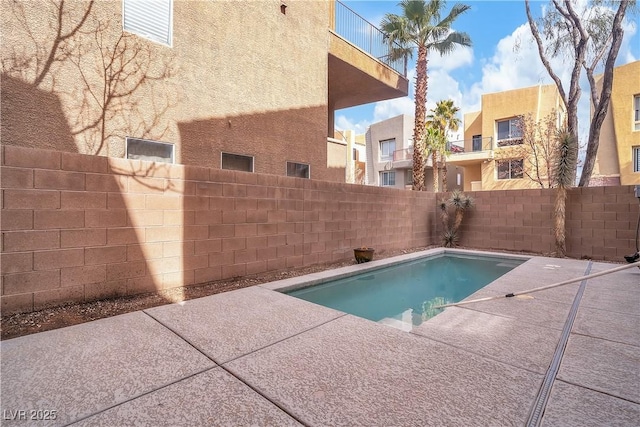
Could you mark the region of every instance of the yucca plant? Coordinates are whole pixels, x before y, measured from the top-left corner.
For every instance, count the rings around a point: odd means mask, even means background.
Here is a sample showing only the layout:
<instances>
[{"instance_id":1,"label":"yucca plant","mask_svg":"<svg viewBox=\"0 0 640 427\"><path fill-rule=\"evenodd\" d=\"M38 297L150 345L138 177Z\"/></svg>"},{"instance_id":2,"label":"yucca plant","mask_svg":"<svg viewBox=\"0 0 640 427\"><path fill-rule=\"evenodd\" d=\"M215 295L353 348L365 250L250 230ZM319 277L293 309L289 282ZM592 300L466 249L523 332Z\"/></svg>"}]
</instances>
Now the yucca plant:
<instances>
[{"instance_id":1,"label":"yucca plant","mask_svg":"<svg viewBox=\"0 0 640 427\"><path fill-rule=\"evenodd\" d=\"M452 248L457 246L458 240L458 236L457 232L452 230L453 229L447 229L443 231L442 238L442 243L444 247Z\"/></svg>"},{"instance_id":2,"label":"yucca plant","mask_svg":"<svg viewBox=\"0 0 640 427\"><path fill-rule=\"evenodd\" d=\"M464 212L472 208L474 204L474 202L472 198L466 195L462 191L454 190L451 195L451 198L449 199L449 203L454 209L455 216L454 219L454 223L452 229L456 233L461 225L464 214Z\"/></svg>"},{"instance_id":3,"label":"yucca plant","mask_svg":"<svg viewBox=\"0 0 640 427\"><path fill-rule=\"evenodd\" d=\"M567 189L573 186L574 173L578 157L578 151L570 133L565 130L558 133L558 153L554 167L553 179L556 189L556 195L554 205L554 229L556 252L557 257L566 257L566 234L565 229Z\"/></svg>"},{"instance_id":4,"label":"yucca plant","mask_svg":"<svg viewBox=\"0 0 640 427\"><path fill-rule=\"evenodd\" d=\"M440 209L440 216L441 222L443 225L443 229L447 229L448 228L449 220L449 213L447 207L447 201L443 200L444 201L440 201L439 205L438 205Z\"/></svg>"},{"instance_id":5,"label":"yucca plant","mask_svg":"<svg viewBox=\"0 0 640 427\"><path fill-rule=\"evenodd\" d=\"M465 212L474 206L474 200L459 190L454 190L451 194L449 199L440 203L441 217L443 225L442 243L446 247L456 247L459 239L459 231ZM449 206L453 208L453 224L450 224Z\"/></svg>"}]
</instances>

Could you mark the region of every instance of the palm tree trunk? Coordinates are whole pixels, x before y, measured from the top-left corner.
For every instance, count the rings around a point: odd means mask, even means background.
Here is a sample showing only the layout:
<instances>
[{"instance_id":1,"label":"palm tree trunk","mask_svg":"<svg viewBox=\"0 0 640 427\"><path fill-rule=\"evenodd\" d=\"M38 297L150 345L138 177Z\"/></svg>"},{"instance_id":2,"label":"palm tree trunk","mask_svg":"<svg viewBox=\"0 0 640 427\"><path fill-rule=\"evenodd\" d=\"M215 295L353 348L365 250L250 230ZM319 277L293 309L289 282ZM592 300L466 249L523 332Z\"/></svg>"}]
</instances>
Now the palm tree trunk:
<instances>
[{"instance_id":1,"label":"palm tree trunk","mask_svg":"<svg viewBox=\"0 0 640 427\"><path fill-rule=\"evenodd\" d=\"M433 150L432 153L432 159L433 183L434 193L438 193L438 174L439 176L437 165L437 151Z\"/></svg>"},{"instance_id":2,"label":"palm tree trunk","mask_svg":"<svg viewBox=\"0 0 640 427\"><path fill-rule=\"evenodd\" d=\"M447 192L447 172L446 155L442 155L442 190L443 192Z\"/></svg>"},{"instance_id":3,"label":"palm tree trunk","mask_svg":"<svg viewBox=\"0 0 640 427\"><path fill-rule=\"evenodd\" d=\"M426 113L427 74L427 50L425 45L418 46L416 75L415 98L414 142L413 163L413 190L424 191L425 187L424 180L423 141Z\"/></svg>"}]
</instances>

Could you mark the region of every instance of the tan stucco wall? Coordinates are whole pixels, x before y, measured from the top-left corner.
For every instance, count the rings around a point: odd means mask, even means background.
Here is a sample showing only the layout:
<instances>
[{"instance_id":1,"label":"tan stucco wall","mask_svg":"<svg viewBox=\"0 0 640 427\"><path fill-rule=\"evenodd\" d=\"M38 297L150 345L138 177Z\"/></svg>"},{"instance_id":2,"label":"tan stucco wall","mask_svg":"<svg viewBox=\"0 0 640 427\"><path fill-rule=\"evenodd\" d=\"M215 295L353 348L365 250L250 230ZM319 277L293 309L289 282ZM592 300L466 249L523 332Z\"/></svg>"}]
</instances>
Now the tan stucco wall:
<instances>
[{"instance_id":1,"label":"tan stucco wall","mask_svg":"<svg viewBox=\"0 0 640 427\"><path fill-rule=\"evenodd\" d=\"M471 152L473 148L472 145L472 139L474 135L478 135L482 134L482 113L483 112L479 111L464 114L464 146L465 152Z\"/></svg>"},{"instance_id":2,"label":"tan stucco wall","mask_svg":"<svg viewBox=\"0 0 640 427\"><path fill-rule=\"evenodd\" d=\"M472 182L478 181L482 181L481 164L477 162L477 164L466 166L464 168L464 172L463 176L464 178L464 182L463 191L471 191L472 186Z\"/></svg>"},{"instance_id":3,"label":"tan stucco wall","mask_svg":"<svg viewBox=\"0 0 640 427\"><path fill-rule=\"evenodd\" d=\"M527 178L507 180L498 180L496 170L496 160L519 157L520 155L515 156L515 149L508 147L497 147L496 143L497 135L496 121L511 118L531 113L535 120L541 120L554 110L559 111L563 110L561 99L555 85L544 85L482 95L481 111L464 114L464 127L465 151L472 151L472 135L482 135L483 138L492 137L492 144L494 152L494 160L479 160L478 163L465 168L465 189L470 189L471 182L482 179L482 190L539 188L538 184ZM524 165L527 170L531 171L531 163L525 158Z\"/></svg>"},{"instance_id":4,"label":"tan stucco wall","mask_svg":"<svg viewBox=\"0 0 640 427\"><path fill-rule=\"evenodd\" d=\"M219 168L221 151L255 156L255 172L284 174L286 161L293 159L311 164L315 179L328 179L335 176L326 166L328 109L327 104L328 25L329 5L328 1L288 2L286 13L282 15L279 0L243 2L192 0L173 0L173 46L168 47L122 31L122 1L96 2L82 29L62 43L50 69L38 85L35 79L52 49L56 24L56 3L2 1L2 144L39 147L118 157L124 157L126 136L152 139L175 144L177 163ZM125 60L131 60L124 70L128 75L119 82L115 92L134 91L129 95L114 99L103 109L104 69L99 66L119 40ZM90 3L80 0L66 1L62 18L64 34L80 19ZM102 110L106 112L104 139L99 118ZM145 69L148 77L137 83ZM102 55L96 38L102 44Z\"/></svg>"},{"instance_id":5,"label":"tan stucco wall","mask_svg":"<svg viewBox=\"0 0 640 427\"><path fill-rule=\"evenodd\" d=\"M640 94L640 61L637 61L615 68L614 72L610 106L602 126L599 141L599 147L593 174L607 177L620 175L620 184L625 185L640 184L640 172L633 172L632 157L632 148L640 145L640 131L633 131L633 103L634 95ZM598 76L597 81L600 90L602 82L602 76Z\"/></svg>"}]
</instances>

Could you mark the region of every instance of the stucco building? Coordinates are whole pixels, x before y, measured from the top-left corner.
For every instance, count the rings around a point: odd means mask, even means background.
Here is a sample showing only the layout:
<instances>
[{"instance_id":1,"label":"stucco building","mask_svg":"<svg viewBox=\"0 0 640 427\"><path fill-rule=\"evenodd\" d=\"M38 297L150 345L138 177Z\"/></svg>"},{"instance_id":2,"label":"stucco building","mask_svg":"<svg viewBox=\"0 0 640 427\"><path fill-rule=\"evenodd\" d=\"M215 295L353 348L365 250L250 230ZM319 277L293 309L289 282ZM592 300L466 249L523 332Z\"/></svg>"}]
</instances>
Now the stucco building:
<instances>
[{"instance_id":1,"label":"stucco building","mask_svg":"<svg viewBox=\"0 0 640 427\"><path fill-rule=\"evenodd\" d=\"M640 184L640 60L614 68L611 98L609 108L602 125L599 141L599 148L590 185L635 185ZM603 75L600 75L595 79L601 91Z\"/></svg>"},{"instance_id":2,"label":"stucco building","mask_svg":"<svg viewBox=\"0 0 640 427\"><path fill-rule=\"evenodd\" d=\"M450 155L448 159L449 164L464 168L464 190L470 191L533 188L539 188L539 184L526 177L526 169L531 166L521 147L523 141L519 123L519 117L529 114L536 123L551 114L555 114L559 123L564 119L564 107L556 85L540 85L531 87L481 95L481 110L464 114L464 152Z\"/></svg>"},{"instance_id":3,"label":"stucco building","mask_svg":"<svg viewBox=\"0 0 640 427\"><path fill-rule=\"evenodd\" d=\"M196 0L162 0L147 4L143 10L131 0L92 2L82 0L45 2L2 1L2 71L1 128L3 144L97 155L283 175L344 182L346 174L345 163L329 162L329 157L346 159L346 145L333 146L327 139L333 136L334 110L406 95L409 88L404 64L384 63L382 33L343 5L333 1L289 1L231 2ZM373 44L361 45L351 35L365 30L376 36Z\"/></svg>"},{"instance_id":4,"label":"stucco building","mask_svg":"<svg viewBox=\"0 0 640 427\"><path fill-rule=\"evenodd\" d=\"M403 114L372 124L365 135L367 148L367 170L368 184L373 185L411 189L413 176L413 142L414 120L413 116ZM462 187L463 177L463 168L453 165L448 165L447 171L447 191ZM425 179L426 191L433 191L433 178L432 159L430 155L425 160ZM457 139L455 134L448 135L450 141ZM440 176L439 188L442 189L442 180Z\"/></svg>"}]
</instances>

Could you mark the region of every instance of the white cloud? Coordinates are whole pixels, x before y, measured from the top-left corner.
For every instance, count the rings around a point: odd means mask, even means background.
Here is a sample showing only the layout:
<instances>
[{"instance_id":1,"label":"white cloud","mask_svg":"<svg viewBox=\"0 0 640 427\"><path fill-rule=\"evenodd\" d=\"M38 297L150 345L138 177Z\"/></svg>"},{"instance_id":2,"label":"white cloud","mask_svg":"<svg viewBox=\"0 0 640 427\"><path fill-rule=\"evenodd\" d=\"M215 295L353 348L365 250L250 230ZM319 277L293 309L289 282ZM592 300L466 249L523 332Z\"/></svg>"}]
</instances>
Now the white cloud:
<instances>
[{"instance_id":1,"label":"white cloud","mask_svg":"<svg viewBox=\"0 0 640 427\"><path fill-rule=\"evenodd\" d=\"M365 133L367 129L371 124L371 121L363 120L356 122L352 121L344 115L338 115L335 120L335 128L339 130L354 130L357 134L361 134Z\"/></svg>"},{"instance_id":2,"label":"white cloud","mask_svg":"<svg viewBox=\"0 0 640 427\"><path fill-rule=\"evenodd\" d=\"M415 106L413 99L406 97L405 97L377 102L374 108L374 116L373 121L376 122L380 121L403 114L413 115L414 113Z\"/></svg>"},{"instance_id":3,"label":"white cloud","mask_svg":"<svg viewBox=\"0 0 640 427\"><path fill-rule=\"evenodd\" d=\"M430 53L428 60L428 65L429 69L441 69L451 71L466 66L472 65L474 57L472 47L459 47L452 52L446 55L440 55L437 53Z\"/></svg>"},{"instance_id":4,"label":"white cloud","mask_svg":"<svg viewBox=\"0 0 640 427\"><path fill-rule=\"evenodd\" d=\"M447 69L442 67L438 68L430 68L428 80L427 109L434 108L437 101L445 99L452 99L457 106L462 105L463 96L458 83L449 73ZM409 96L395 99L377 102L374 109L373 123L380 121L403 114L407 114L413 116L415 112L414 87L412 83ZM412 82L415 74L415 69L411 69L409 73Z\"/></svg>"}]
</instances>

